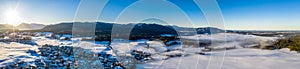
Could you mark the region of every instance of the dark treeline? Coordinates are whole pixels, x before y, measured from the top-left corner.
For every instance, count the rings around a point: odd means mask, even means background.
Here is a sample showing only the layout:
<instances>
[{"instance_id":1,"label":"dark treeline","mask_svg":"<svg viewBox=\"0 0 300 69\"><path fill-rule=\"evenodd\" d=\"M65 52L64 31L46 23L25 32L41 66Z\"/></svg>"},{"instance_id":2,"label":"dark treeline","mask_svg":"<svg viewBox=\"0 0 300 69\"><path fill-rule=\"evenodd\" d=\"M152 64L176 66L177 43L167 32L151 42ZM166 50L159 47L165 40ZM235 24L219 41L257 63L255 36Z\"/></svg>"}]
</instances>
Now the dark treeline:
<instances>
[{"instance_id":1,"label":"dark treeline","mask_svg":"<svg viewBox=\"0 0 300 69\"><path fill-rule=\"evenodd\" d=\"M299 53L300 49L300 35L296 35L296 36L289 37L287 38L279 39L278 42L275 43L275 48L278 49L284 48L288 48L293 51L298 51Z\"/></svg>"}]
</instances>

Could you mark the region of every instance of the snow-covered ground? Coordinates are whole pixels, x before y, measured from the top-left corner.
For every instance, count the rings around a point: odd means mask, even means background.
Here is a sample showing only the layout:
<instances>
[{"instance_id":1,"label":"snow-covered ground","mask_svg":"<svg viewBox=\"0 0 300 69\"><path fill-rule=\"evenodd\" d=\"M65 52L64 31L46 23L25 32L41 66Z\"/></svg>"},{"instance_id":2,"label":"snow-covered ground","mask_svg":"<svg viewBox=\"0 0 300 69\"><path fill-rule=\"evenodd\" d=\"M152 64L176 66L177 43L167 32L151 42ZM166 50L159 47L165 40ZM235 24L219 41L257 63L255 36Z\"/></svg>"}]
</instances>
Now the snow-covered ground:
<instances>
[{"instance_id":1,"label":"snow-covered ground","mask_svg":"<svg viewBox=\"0 0 300 69\"><path fill-rule=\"evenodd\" d=\"M38 50L38 47L24 44L16 43L17 42L6 43L0 42L0 65L5 64L3 63L13 62L17 60L30 61L35 61L33 60L38 57L35 56L33 56L29 53L26 53L27 50Z\"/></svg>"},{"instance_id":2,"label":"snow-covered ground","mask_svg":"<svg viewBox=\"0 0 300 69\"><path fill-rule=\"evenodd\" d=\"M106 45L107 42L100 42L78 41L62 41L53 39L49 39L44 37L34 37L33 39L38 45L42 45L46 44L51 45L64 45L79 46L85 49L89 49L95 52L106 52L109 54L126 54L130 56L130 50L137 50L153 54L151 56L153 59L144 63L140 63L136 64L136 68L146 68L153 69L151 68L166 69L173 69L177 68L182 69L217 69L221 68L226 69L299 69L300 61L300 54L287 49L275 50L266 50L247 48L240 47L236 49L230 50L221 51L205 52L201 52L204 54L199 54L202 48L194 48L192 47L184 48L180 45L166 46L162 43L158 41L150 41L146 40L126 42L114 42L110 45L114 50L107 50ZM274 37L265 37L250 35L231 34L227 34L221 33L223 34L215 34L210 36L208 35L186 36L181 36L181 38L191 39L198 40L196 39L203 40L208 40L219 41L218 45L221 47L240 46L250 45L257 44L263 44L269 41L273 41L279 38ZM24 44L14 43L15 42L9 43L0 43L0 65L4 63L11 62L21 57L16 56L25 56L31 58L25 58L28 60L36 58L36 57L24 52L29 49L33 50L37 50L37 46L33 46ZM226 37L226 41L220 40L225 35ZM174 55L171 58L170 55Z\"/></svg>"}]
</instances>

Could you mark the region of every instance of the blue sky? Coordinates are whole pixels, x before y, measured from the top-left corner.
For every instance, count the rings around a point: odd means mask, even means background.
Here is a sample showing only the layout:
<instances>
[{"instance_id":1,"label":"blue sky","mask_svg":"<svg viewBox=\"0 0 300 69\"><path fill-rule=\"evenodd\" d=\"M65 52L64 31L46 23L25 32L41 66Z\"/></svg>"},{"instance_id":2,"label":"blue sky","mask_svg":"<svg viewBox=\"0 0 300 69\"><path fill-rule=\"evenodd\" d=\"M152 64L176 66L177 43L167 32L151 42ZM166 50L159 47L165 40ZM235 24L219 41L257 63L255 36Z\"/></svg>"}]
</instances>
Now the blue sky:
<instances>
[{"instance_id":1,"label":"blue sky","mask_svg":"<svg viewBox=\"0 0 300 69\"><path fill-rule=\"evenodd\" d=\"M248 30L300 30L300 0L217 0L217 4L218 3L224 18L225 24L225 29ZM99 16L99 21L109 22L130 23L144 21L139 19L151 19L155 18L163 20L162 24L166 22L170 25L175 25L189 27L191 26L196 27L204 27L208 26L205 18L200 8L191 0L170 0L166 1L152 0L140 1L142 0L110 0L104 8L102 12ZM7 23L6 19L5 14L8 10L15 9L22 22L32 23L53 24L63 22L73 22L77 9L80 4L80 0L0 0L0 23ZM90 7L92 12L94 8L100 8L97 6L93 7ZM85 13L88 15L95 15L90 13ZM94 2L99 2L98 0ZM157 22L156 20L152 22Z\"/></svg>"}]
</instances>

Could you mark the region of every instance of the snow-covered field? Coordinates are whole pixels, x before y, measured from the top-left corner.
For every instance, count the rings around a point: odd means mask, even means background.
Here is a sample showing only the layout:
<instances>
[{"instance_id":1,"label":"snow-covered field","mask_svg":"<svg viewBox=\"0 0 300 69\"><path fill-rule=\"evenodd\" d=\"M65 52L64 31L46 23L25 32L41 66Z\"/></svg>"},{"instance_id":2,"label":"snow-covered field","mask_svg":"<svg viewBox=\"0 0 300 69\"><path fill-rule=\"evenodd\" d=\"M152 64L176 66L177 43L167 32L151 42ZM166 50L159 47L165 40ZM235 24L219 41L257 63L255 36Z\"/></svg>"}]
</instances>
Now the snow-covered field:
<instances>
[{"instance_id":1,"label":"snow-covered field","mask_svg":"<svg viewBox=\"0 0 300 69\"><path fill-rule=\"evenodd\" d=\"M265 37L250 35L228 34L223 33L221 34L215 34L210 36L208 35L186 36L181 36L181 38L198 40L210 40L219 42L216 47L225 47L238 46L238 49L220 51L204 52L201 51L202 48L195 48L191 47L187 48L184 48L180 45L166 46L162 43L158 41L148 41L146 40L130 42L114 42L110 45L114 50L106 50L105 42L96 42L97 44L92 43L94 42L80 41L73 41L74 43L71 41L63 41L41 37L34 37L33 40L39 45L47 44L52 45L68 45L79 46L85 49L89 49L95 52L106 52L109 54L125 54L130 55L130 50L137 50L145 52L151 53L152 60L141 63L137 63L136 66L137 69L144 68L151 69L155 68L162 69L207 69L205 68L212 69L217 69L221 68L226 69L299 69L300 61L300 54L287 49L275 50L265 50L248 48L244 48L241 46L249 46L257 44L264 45L269 45L265 42L273 41L277 39L276 37ZM0 65L4 63L16 61L14 60L19 59L23 58L17 56L29 57L24 59L28 60L36 58L36 57L24 52L29 49L33 50L37 50L37 46L34 46L11 42L13 43L4 43L0 42ZM226 41L222 42L222 39L225 34L226 38ZM203 54L199 54L200 51ZM172 55L172 57L169 56Z\"/></svg>"},{"instance_id":2,"label":"snow-covered field","mask_svg":"<svg viewBox=\"0 0 300 69\"><path fill-rule=\"evenodd\" d=\"M4 64L5 63L14 62L19 60L26 61L35 61L33 60L38 57L35 56L33 56L29 53L26 53L27 50L38 50L36 46L27 45L13 42L9 43L6 43L0 42L0 66Z\"/></svg>"}]
</instances>

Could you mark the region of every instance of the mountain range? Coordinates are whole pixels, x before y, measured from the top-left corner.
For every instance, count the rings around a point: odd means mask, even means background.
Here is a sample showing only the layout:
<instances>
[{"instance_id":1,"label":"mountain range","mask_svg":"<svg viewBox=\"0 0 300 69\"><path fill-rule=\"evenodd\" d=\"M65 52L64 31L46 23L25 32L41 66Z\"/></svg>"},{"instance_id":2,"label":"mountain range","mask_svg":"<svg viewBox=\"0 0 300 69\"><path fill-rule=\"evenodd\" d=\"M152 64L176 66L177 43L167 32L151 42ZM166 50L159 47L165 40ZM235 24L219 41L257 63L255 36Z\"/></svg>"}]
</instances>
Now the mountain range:
<instances>
[{"instance_id":1,"label":"mountain range","mask_svg":"<svg viewBox=\"0 0 300 69\"><path fill-rule=\"evenodd\" d=\"M34 30L43 29L46 25L34 23L29 24L27 23L22 23L17 26L16 27L17 29L22 30Z\"/></svg>"},{"instance_id":2,"label":"mountain range","mask_svg":"<svg viewBox=\"0 0 300 69\"><path fill-rule=\"evenodd\" d=\"M181 32L193 32L199 34L211 34L211 32L225 32L225 30L220 29L211 27L195 28L184 27L174 26L167 26L156 24L136 23L138 24L118 24L114 23L96 22L83 22L85 23L79 22L74 22L78 24L76 25L82 24L80 25L85 25L90 26L87 24L92 24L97 26L95 28L96 34L101 33L111 33L113 28L114 31L112 32L120 32L120 33L125 31L128 32L128 30L132 29L131 32L131 34L138 34L151 35L168 34L176 34L176 35L180 33ZM74 23L58 23L60 24L48 25L46 26L42 29L39 30L46 31L61 33L65 33L72 32L73 26Z\"/></svg>"},{"instance_id":3,"label":"mountain range","mask_svg":"<svg viewBox=\"0 0 300 69\"><path fill-rule=\"evenodd\" d=\"M63 33L70 34L72 33L73 25L75 23L78 25L86 25L87 27L95 25L95 34L106 34L110 35L112 31L118 33L126 33L130 32L130 34L132 34L141 36L148 35L146 36L152 35L171 34L177 35L182 33L199 34L211 34L211 32L225 32L225 30L220 29L212 27L194 28L185 27L173 26L164 25L156 24L139 23L135 24L129 23L131 24L118 24L114 23L96 22L66 22L64 23L53 24L51 25L46 25L34 23L29 24L27 23L23 23L15 27L17 29L21 30L40 31L45 31L59 33ZM5 24L0 24L0 29L12 29L13 26Z\"/></svg>"},{"instance_id":4,"label":"mountain range","mask_svg":"<svg viewBox=\"0 0 300 69\"><path fill-rule=\"evenodd\" d=\"M11 29L20 30L36 30L43 29L46 25L34 23L28 24L30 23L22 23L16 26L11 25L7 24L0 24L0 30L7 30Z\"/></svg>"}]
</instances>

